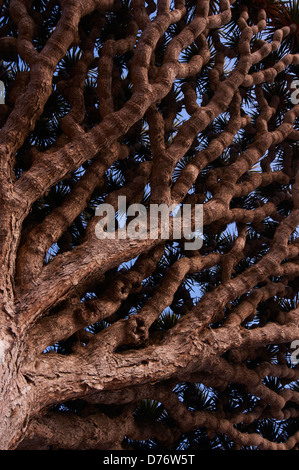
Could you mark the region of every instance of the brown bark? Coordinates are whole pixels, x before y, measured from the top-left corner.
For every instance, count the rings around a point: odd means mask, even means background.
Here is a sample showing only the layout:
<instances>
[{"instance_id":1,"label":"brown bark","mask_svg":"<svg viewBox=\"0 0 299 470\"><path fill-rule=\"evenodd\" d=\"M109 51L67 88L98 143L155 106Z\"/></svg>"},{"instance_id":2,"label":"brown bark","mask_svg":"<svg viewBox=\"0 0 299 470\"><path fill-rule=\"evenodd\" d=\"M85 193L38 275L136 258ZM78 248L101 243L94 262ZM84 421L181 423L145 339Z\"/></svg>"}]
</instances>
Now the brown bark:
<instances>
[{"instance_id":1,"label":"brown bark","mask_svg":"<svg viewBox=\"0 0 299 470\"><path fill-rule=\"evenodd\" d=\"M95 47L108 13L122 8L116 0L59 1L61 16L42 50L36 49L35 38L44 21L25 0L10 0L9 12L18 37L0 36L0 58L16 61L16 53L27 63L30 70L15 79L15 86L7 100L5 122L0 132L0 259L1 263L0 282L1 301L0 318L1 385L0 449L45 449L49 447L70 449L121 449L124 436L137 440L155 438L170 448L181 433L205 427L209 433L223 433L238 446L256 446L261 449L298 449L298 432L282 443L272 442L260 435L240 431L234 425L266 418L282 420L298 416L298 392L291 390L273 391L262 382L265 377L280 377L288 383L298 379L298 368L265 360L253 370L245 362L271 345L285 346L299 338L298 306L287 312L281 310L256 328L246 328L245 324L257 317L259 305L278 296L283 298L297 294L293 283L299 275L299 244L291 237L299 224L299 166L287 145L298 137L297 123L299 104L286 110L281 121L273 125L280 105L279 96L268 102L261 84L270 83L291 64L298 65L299 55L290 53L267 68L252 72L252 67L277 50L294 29L293 25L275 31L272 43L261 40L253 51L251 40L268 25L266 12L260 9L256 25L249 22L248 7L240 8L238 23L240 38L235 52L222 45L217 29L231 22L233 1L222 0L219 13L213 13L207 0L198 2L193 19L186 21L186 2L179 0L171 11L168 0L158 0L156 16L152 19L155 3L132 0L126 34L121 38L108 36L95 55ZM207 247L185 255L174 261L136 315L120 316L133 295L147 292L143 282L154 273L164 254L165 239L98 240L95 235L96 217L89 219L81 244L63 249L48 265L44 262L48 250L63 237L89 204L95 191L101 191L105 202L117 207L118 196L126 196L128 203L141 203L146 185L151 186L150 203L182 204L186 202L204 202L204 228L220 236L227 224L236 222L237 234L228 251ZM259 400L258 405L244 414L239 409L231 415L223 411L190 411L172 392L174 385L184 381L203 384L222 390L230 383L240 384ZM195 304L189 299L182 307L183 314L175 326L162 334L151 331L161 313L175 302L175 297L188 277L220 266L220 281ZM70 110L60 121L61 133L48 149L23 148L42 116L56 80ZM127 173L124 185L107 191L105 173L117 162L134 158L134 150L129 138L143 121L147 122L151 161L138 161ZM67 180L79 167L87 164L84 175L74 184L66 197L40 220L29 221L34 208L57 183ZM134 419L135 406L143 397L159 400L176 423L172 428L158 422L141 427ZM212 137L205 147L196 150L174 182L173 175L177 164L191 151L198 136L212 128L213 121L228 110L229 115L224 129ZM96 92L99 105L93 109L98 121L89 129L85 91L85 81L91 68L97 70ZM209 79L212 96L198 105L195 82L211 59L210 38L216 52ZM237 134L244 129L252 134L252 142L226 165L216 165L226 148L232 148ZM235 201L267 186L279 189L257 208L237 207ZM72 45L79 45L82 53L68 77L58 78L54 73ZM82 415L56 412L51 407L76 398L89 403ZM240 108L244 93L253 86L259 114L255 121ZM277 224L274 235L250 240L248 226L261 227L270 216ZM125 99L125 80L115 67L116 59L127 54L132 93ZM236 268L254 249L256 253L265 243L267 250L260 258L241 272ZM65 355L45 350L60 341L72 339L74 344L70 353ZM272 171L276 147L285 144L285 168ZM19 178L15 173L16 159L23 150L31 161ZM177 27L177 32L167 44L159 64L157 51L170 27ZM182 102L189 117L175 127L176 136L168 140ZM198 51L187 63L181 62L181 54L192 44ZM122 407L117 416L112 417L98 407L111 404ZM103 319L109 323L108 327L95 334L85 330ZM84 37L79 25L90 15L96 19ZM225 73L226 57L239 59L231 72ZM176 98L174 84L180 79L185 79L180 99ZM131 269L116 271L121 264L138 257ZM86 299L86 293L98 289L95 299ZM291 210L285 215L281 203L291 204ZM50 1L44 18L56 4ZM261 172L251 170L261 161Z\"/></svg>"}]
</instances>

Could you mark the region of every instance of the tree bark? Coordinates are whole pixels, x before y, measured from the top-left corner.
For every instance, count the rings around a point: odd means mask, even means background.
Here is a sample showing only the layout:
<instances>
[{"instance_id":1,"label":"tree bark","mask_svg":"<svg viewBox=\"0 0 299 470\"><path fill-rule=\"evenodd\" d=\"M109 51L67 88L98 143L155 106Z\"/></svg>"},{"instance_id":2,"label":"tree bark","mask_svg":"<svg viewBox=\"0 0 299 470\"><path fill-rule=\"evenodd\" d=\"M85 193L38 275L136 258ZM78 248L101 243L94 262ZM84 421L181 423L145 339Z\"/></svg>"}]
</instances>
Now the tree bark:
<instances>
[{"instance_id":1,"label":"tree bark","mask_svg":"<svg viewBox=\"0 0 299 470\"><path fill-rule=\"evenodd\" d=\"M5 24L0 29L0 56L11 65L3 73L6 89L6 105L0 105L0 212L0 449L123 449L124 438L134 441L157 439L165 448L174 449L180 437L204 428L210 435L223 434L239 448L296 449L299 443L299 432L288 434L284 441L270 441L262 431L251 433L249 428L266 419L282 421L299 418L299 392L292 385L299 377L299 367L289 363L290 344L299 338L298 282L299 270L299 207L298 124L299 107L283 88L299 61L292 45L298 40L298 24L277 23L283 7L264 2L207 1L183 2L132 0L130 4L109 0L53 0L42 6L23 0L10 0L9 8L0 2ZM204 245L189 252L171 231L168 239L132 239L128 238L99 240L96 235L95 202L106 202L117 210L118 196L125 196L128 204L192 204L203 204ZM183 383L213 388L221 397L214 409L194 409L177 396L174 388ZM152 399L162 404L172 424L164 420L139 422L135 411L140 400ZM243 389L243 405L228 411L227 391L232 384ZM166 309L174 309L173 324L160 327ZM200 299L193 298L188 283L198 282L202 290ZM235 45L230 46L224 29L233 25ZM266 386L269 378L280 378L281 388ZM235 233L229 238L227 227L235 223ZM177 123L182 108L186 116ZM262 40L261 32L273 35ZM52 261L46 258L56 249ZM254 113L246 103L254 103ZM82 410L75 400L85 403ZM249 394L255 403L247 404ZM73 414L72 403L79 407Z\"/></svg>"}]
</instances>

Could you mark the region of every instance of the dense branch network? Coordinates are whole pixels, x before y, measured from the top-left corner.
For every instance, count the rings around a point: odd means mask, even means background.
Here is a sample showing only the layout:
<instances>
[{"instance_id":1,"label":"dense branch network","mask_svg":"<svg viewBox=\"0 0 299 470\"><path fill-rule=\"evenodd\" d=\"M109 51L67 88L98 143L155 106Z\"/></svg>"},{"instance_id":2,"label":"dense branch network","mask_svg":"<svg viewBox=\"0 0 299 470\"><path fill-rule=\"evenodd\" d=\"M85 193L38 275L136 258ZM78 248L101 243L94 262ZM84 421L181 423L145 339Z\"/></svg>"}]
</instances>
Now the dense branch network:
<instances>
[{"instance_id":1,"label":"dense branch network","mask_svg":"<svg viewBox=\"0 0 299 470\"><path fill-rule=\"evenodd\" d=\"M221 434L233 448L290 449L298 447L299 433L290 429L299 416L298 367L290 362L290 344L299 338L298 284L299 266L299 245L296 230L299 225L298 104L291 103L289 83L296 78L299 61L294 45L298 39L298 24L275 24L271 2L157 0L159 1L65 0L2 2L1 49L6 96L5 104L0 105L1 215L1 281L6 325L12 323L22 345L22 360L18 368L33 396L28 429L20 448L120 449L142 440L173 449L204 430L212 443ZM185 251L183 240L139 239L97 240L94 208L105 201L117 210L118 196L125 196L128 204L204 204L204 242L200 250ZM287 437L272 440L263 430L264 423L281 420L289 425ZM141 407L150 404L164 408L162 415L142 419ZM202 388L211 391L213 406L202 402ZM238 392L243 399L231 398ZM191 295L194 287L201 294Z\"/></svg>"}]
</instances>

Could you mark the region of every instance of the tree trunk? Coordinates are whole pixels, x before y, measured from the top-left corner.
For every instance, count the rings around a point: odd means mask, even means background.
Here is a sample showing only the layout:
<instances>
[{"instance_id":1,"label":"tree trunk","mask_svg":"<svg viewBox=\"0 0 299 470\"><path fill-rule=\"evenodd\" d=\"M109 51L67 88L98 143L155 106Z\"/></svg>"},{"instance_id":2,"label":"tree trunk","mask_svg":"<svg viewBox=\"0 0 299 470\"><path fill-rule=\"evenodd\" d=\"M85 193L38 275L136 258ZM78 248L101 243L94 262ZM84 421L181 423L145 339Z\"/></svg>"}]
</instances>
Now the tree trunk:
<instances>
[{"instance_id":1,"label":"tree trunk","mask_svg":"<svg viewBox=\"0 0 299 470\"><path fill-rule=\"evenodd\" d=\"M1 18L0 39L0 76L5 88L5 103L0 103L0 268L0 449L117 449L138 448L174 451L178 449L298 449L299 375L295 348L299 339L298 277L299 273L299 227L298 101L293 92L298 63L298 17L286 2L182 0L171 1L53 0L46 2L12 0L0 3ZM198 204L203 208L203 243L188 249L188 234L178 235L172 227L167 238L162 236L162 222L173 220L168 214L161 217L156 236L151 238L149 210L155 206L190 208L190 221L180 221L182 229L197 227ZM105 215L97 216L96 207L104 203L118 216L120 196L131 210L123 228L118 217L114 239L98 237ZM135 221L133 208L146 208L146 237L133 237L125 230Z\"/></svg>"}]
</instances>

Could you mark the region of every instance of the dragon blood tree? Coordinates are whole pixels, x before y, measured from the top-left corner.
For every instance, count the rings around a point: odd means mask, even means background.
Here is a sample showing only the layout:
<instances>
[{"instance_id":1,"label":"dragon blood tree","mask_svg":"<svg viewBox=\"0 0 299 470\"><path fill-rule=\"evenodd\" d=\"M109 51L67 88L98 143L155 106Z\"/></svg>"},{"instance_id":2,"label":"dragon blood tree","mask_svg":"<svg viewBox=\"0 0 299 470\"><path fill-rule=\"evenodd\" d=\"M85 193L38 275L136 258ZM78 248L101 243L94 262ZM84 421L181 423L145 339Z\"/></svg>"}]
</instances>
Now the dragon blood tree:
<instances>
[{"instance_id":1,"label":"dragon blood tree","mask_svg":"<svg viewBox=\"0 0 299 470\"><path fill-rule=\"evenodd\" d=\"M148 449L155 450L240 449L299 449L299 374L299 240L298 63L298 1L169 0L1 0L0 5L0 78L3 92L0 98L0 261L0 371L0 449ZM203 243L187 250L185 240L170 232L168 238L132 237L98 239L96 207L104 203L115 209L117 223L119 197L126 201L125 209L133 204L178 206L203 207ZM123 223L132 222L132 213Z\"/></svg>"}]
</instances>

